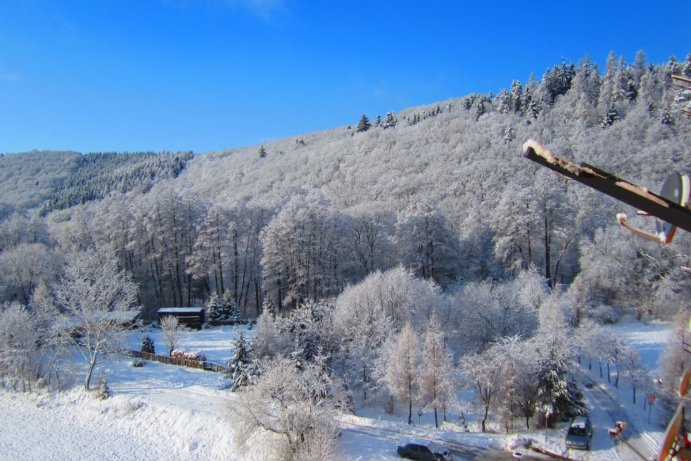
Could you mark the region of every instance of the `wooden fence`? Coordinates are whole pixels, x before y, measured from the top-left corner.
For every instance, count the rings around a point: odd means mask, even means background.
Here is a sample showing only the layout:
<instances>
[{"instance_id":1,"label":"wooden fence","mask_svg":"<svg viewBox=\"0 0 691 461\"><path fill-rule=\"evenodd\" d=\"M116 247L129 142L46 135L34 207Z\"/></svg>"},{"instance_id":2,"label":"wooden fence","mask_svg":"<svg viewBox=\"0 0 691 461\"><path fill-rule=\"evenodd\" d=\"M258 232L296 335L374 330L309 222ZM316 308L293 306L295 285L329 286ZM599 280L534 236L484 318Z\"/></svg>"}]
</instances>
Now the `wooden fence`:
<instances>
[{"instance_id":1,"label":"wooden fence","mask_svg":"<svg viewBox=\"0 0 691 461\"><path fill-rule=\"evenodd\" d=\"M207 361L201 361L189 359L164 356L138 351L131 350L126 353L132 357L145 359L146 360L159 362L161 363L182 366L216 372L227 372L227 367Z\"/></svg>"}]
</instances>

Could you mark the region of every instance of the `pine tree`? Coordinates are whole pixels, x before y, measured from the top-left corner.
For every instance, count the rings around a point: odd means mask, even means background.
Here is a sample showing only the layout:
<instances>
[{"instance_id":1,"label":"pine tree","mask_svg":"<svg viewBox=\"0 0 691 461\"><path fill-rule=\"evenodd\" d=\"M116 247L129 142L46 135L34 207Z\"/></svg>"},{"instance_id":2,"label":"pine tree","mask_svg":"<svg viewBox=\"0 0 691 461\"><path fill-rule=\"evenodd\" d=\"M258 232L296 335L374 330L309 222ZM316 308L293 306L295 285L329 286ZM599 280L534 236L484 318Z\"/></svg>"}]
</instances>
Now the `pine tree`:
<instances>
[{"instance_id":1,"label":"pine tree","mask_svg":"<svg viewBox=\"0 0 691 461\"><path fill-rule=\"evenodd\" d=\"M577 385L568 372L568 366L565 359L559 352L555 346L550 346L547 354L540 362L540 368L538 374L538 398L541 414L544 418L546 427L553 427L557 420L587 414L587 409L583 395Z\"/></svg>"},{"instance_id":2,"label":"pine tree","mask_svg":"<svg viewBox=\"0 0 691 461\"><path fill-rule=\"evenodd\" d=\"M155 354L155 347L154 342L149 336L145 336L142 338L141 345L141 352L145 353L154 354Z\"/></svg>"},{"instance_id":3,"label":"pine tree","mask_svg":"<svg viewBox=\"0 0 691 461\"><path fill-rule=\"evenodd\" d=\"M222 308L222 320L234 323L238 323L240 320L240 313L237 304L229 291L225 291L223 295Z\"/></svg>"},{"instance_id":4,"label":"pine tree","mask_svg":"<svg viewBox=\"0 0 691 461\"><path fill-rule=\"evenodd\" d=\"M260 369L253 359L251 348L242 331L239 335L234 353L228 364L228 373L233 382L233 391L251 384L259 374Z\"/></svg>"},{"instance_id":5,"label":"pine tree","mask_svg":"<svg viewBox=\"0 0 691 461\"><path fill-rule=\"evenodd\" d=\"M362 115L356 129L357 132L363 132L368 130L371 126L371 124L368 118L365 114L362 114Z\"/></svg>"},{"instance_id":6,"label":"pine tree","mask_svg":"<svg viewBox=\"0 0 691 461\"><path fill-rule=\"evenodd\" d=\"M223 319L223 302L215 292L209 298L207 302L206 308L207 314L209 321L215 322L219 321Z\"/></svg>"},{"instance_id":7,"label":"pine tree","mask_svg":"<svg viewBox=\"0 0 691 461\"><path fill-rule=\"evenodd\" d=\"M397 122L392 112L388 112L382 126L384 129L391 128L395 127Z\"/></svg>"},{"instance_id":8,"label":"pine tree","mask_svg":"<svg viewBox=\"0 0 691 461\"><path fill-rule=\"evenodd\" d=\"M613 104L612 104L607 112L601 119L601 127L606 128L610 126L615 122L621 119L619 112Z\"/></svg>"}]
</instances>

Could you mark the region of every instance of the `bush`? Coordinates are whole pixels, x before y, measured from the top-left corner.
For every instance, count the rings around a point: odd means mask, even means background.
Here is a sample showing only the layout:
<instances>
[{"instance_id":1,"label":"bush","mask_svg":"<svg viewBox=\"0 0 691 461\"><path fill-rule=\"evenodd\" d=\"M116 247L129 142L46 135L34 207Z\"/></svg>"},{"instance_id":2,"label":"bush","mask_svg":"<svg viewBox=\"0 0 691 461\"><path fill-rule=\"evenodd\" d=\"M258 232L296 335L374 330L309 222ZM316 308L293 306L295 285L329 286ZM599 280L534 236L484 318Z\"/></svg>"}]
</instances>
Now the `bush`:
<instances>
[{"instance_id":1,"label":"bush","mask_svg":"<svg viewBox=\"0 0 691 461\"><path fill-rule=\"evenodd\" d=\"M154 342L149 336L145 336L142 338L141 345L141 352L146 353L155 354L155 347Z\"/></svg>"},{"instance_id":2,"label":"bush","mask_svg":"<svg viewBox=\"0 0 691 461\"><path fill-rule=\"evenodd\" d=\"M617 323L622 317L621 311L615 307L603 304L591 308L587 315L596 322L604 325Z\"/></svg>"},{"instance_id":3,"label":"bush","mask_svg":"<svg viewBox=\"0 0 691 461\"><path fill-rule=\"evenodd\" d=\"M98 388L94 392L94 397L100 400L105 400L111 396L111 391L107 384L107 381L105 377L100 377Z\"/></svg>"}]
</instances>

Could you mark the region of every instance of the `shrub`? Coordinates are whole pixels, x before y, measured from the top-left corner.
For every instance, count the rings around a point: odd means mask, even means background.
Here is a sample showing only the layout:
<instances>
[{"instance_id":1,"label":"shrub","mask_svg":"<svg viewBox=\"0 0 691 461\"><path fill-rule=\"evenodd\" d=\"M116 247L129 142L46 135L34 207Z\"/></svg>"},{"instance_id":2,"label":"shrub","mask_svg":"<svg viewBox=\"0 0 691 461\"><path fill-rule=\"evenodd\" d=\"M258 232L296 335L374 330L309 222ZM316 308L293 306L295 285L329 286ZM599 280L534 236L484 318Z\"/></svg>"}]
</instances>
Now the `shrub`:
<instances>
[{"instance_id":1,"label":"shrub","mask_svg":"<svg viewBox=\"0 0 691 461\"><path fill-rule=\"evenodd\" d=\"M100 377L98 388L94 392L94 397L100 400L105 400L111 396L111 391L107 384L107 381L105 377Z\"/></svg>"},{"instance_id":2,"label":"shrub","mask_svg":"<svg viewBox=\"0 0 691 461\"><path fill-rule=\"evenodd\" d=\"M155 354L155 347L154 342L149 336L145 336L142 338L141 345L141 352L146 353Z\"/></svg>"}]
</instances>

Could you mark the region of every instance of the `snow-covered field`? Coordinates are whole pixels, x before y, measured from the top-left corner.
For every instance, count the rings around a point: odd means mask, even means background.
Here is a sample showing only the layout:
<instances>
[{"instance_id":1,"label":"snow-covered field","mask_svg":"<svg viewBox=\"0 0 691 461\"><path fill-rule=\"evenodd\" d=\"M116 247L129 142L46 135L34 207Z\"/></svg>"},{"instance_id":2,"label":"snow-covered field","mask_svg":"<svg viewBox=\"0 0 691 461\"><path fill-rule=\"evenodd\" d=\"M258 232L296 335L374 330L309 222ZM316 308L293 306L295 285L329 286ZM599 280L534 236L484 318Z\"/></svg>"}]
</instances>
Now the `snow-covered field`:
<instances>
[{"instance_id":1,"label":"snow-covered field","mask_svg":"<svg viewBox=\"0 0 691 461\"><path fill-rule=\"evenodd\" d=\"M252 324L235 326L222 326L197 330L186 329L181 331L181 335L176 348L188 352L203 352L208 361L224 365L231 358L241 330L246 339L250 340L253 336ZM165 355L169 353L161 328L147 327L129 336L127 340L127 347L132 350L140 350L142 337L148 336L153 340L157 354Z\"/></svg>"},{"instance_id":2,"label":"snow-covered field","mask_svg":"<svg viewBox=\"0 0 691 461\"><path fill-rule=\"evenodd\" d=\"M233 395L227 391L228 382L222 374L148 362L141 368L131 367L131 359L119 356L103 357L94 374L95 380L106 375L114 396L104 401L93 399L78 389L58 394L20 394L0 392L0 460L170 460L174 459L209 460L264 459L261 446L255 446L252 453L238 453L233 437L233 422L229 408L233 403ZM563 443L565 429L530 431L512 435L465 433L455 424L440 430L434 428L431 414L422 415L420 425L407 426L404 414L387 415L375 408L358 409L357 416L342 416L343 435L339 440L340 457L345 460L399 460L395 452L397 444L409 441L437 440L450 444L458 443L479 448L467 451L469 459L511 459L511 454L484 450L506 448L523 438L531 438L553 451L576 459L609 460L636 459L627 446L614 446L606 433L616 419L627 418L637 431L635 448L652 456L663 430L664 421L657 421L655 412L649 425L642 404L632 405L629 383L622 382L617 390L604 379L582 367L582 379L596 381L592 389L586 389L595 431L592 452L565 451ZM180 344L183 349L204 351L209 359L222 363L229 358L239 330L231 326L185 333ZM615 327L616 333L631 341L653 369L667 338L669 327L665 325L646 325L629 319ZM137 349L144 333L154 337L158 353L168 352L155 331L133 333L128 342ZM615 399L608 404L605 392Z\"/></svg>"}]
</instances>

